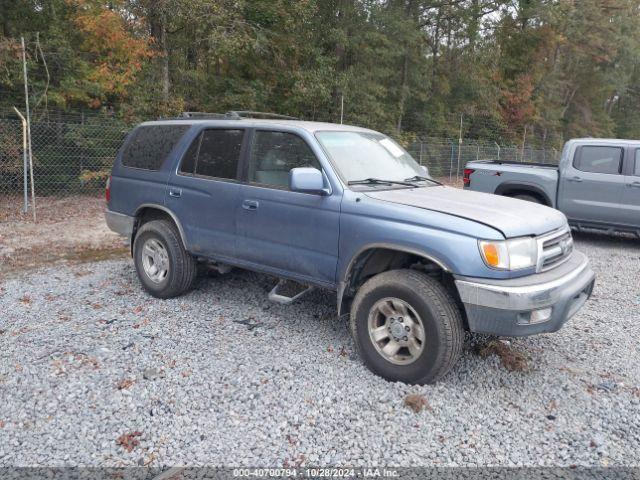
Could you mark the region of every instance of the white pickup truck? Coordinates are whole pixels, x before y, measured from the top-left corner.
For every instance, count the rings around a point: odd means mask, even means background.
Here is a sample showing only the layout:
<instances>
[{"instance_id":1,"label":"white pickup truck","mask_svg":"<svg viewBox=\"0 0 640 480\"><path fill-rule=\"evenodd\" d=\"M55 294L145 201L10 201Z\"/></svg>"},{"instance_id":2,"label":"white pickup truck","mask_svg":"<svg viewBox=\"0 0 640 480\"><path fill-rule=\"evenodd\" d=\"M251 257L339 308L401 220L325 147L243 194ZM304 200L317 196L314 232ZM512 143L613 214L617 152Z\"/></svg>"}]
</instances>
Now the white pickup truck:
<instances>
[{"instance_id":1,"label":"white pickup truck","mask_svg":"<svg viewBox=\"0 0 640 480\"><path fill-rule=\"evenodd\" d=\"M476 161L468 163L464 171L464 188L527 200L555 208L564 213L573 227L577 229L584 227L599 228L614 231L631 231L640 237L640 141L629 140L584 138L569 140L564 146L558 166L545 164L492 161Z\"/></svg>"}]
</instances>

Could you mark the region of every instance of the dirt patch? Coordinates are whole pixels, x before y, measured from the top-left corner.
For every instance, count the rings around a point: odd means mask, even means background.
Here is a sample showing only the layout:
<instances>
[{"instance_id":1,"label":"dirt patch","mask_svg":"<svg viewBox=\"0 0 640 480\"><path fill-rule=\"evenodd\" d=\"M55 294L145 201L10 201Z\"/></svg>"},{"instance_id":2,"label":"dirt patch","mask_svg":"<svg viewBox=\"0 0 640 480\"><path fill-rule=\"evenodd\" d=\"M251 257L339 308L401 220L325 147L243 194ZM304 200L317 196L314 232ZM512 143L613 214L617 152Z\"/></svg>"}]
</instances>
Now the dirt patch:
<instances>
[{"instance_id":1,"label":"dirt patch","mask_svg":"<svg viewBox=\"0 0 640 480\"><path fill-rule=\"evenodd\" d=\"M426 399L423 395L417 394L408 394L404 399L404 405L412 410L417 413L425 409L432 410L428 403Z\"/></svg>"},{"instance_id":2,"label":"dirt patch","mask_svg":"<svg viewBox=\"0 0 640 480\"><path fill-rule=\"evenodd\" d=\"M76 262L93 261L127 255L128 250L126 240L109 230L104 219L105 203L102 198L82 196L59 198L41 197L36 199L38 219L35 224L30 213L22 214L21 198L15 197L0 197L0 277L17 271L34 268L56 262Z\"/></svg>"},{"instance_id":3,"label":"dirt patch","mask_svg":"<svg viewBox=\"0 0 640 480\"><path fill-rule=\"evenodd\" d=\"M503 367L510 371L523 371L528 369L528 364L527 359L524 354L514 349L511 345L499 340L492 340L485 344L478 347L478 353L483 359L491 355L496 355L500 360Z\"/></svg>"},{"instance_id":4,"label":"dirt patch","mask_svg":"<svg viewBox=\"0 0 640 480\"><path fill-rule=\"evenodd\" d=\"M134 431L136 432L122 434L116 441L118 445L123 447L127 452L130 452L141 443L136 437L142 436L142 433L139 431Z\"/></svg>"}]
</instances>

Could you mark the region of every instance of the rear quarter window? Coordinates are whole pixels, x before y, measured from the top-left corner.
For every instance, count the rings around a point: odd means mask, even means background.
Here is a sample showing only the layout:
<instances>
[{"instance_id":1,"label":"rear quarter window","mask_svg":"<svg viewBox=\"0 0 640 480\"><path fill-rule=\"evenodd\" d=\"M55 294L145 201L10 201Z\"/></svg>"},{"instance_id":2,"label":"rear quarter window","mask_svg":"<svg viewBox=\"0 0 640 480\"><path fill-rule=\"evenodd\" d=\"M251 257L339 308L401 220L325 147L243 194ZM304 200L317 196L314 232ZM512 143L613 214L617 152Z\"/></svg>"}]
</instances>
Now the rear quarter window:
<instances>
[{"instance_id":1,"label":"rear quarter window","mask_svg":"<svg viewBox=\"0 0 640 480\"><path fill-rule=\"evenodd\" d=\"M160 169L166 158L176 144L188 129L190 125L152 125L139 127L133 132L132 137L125 147L122 154L122 165L128 167L156 171Z\"/></svg>"}]
</instances>

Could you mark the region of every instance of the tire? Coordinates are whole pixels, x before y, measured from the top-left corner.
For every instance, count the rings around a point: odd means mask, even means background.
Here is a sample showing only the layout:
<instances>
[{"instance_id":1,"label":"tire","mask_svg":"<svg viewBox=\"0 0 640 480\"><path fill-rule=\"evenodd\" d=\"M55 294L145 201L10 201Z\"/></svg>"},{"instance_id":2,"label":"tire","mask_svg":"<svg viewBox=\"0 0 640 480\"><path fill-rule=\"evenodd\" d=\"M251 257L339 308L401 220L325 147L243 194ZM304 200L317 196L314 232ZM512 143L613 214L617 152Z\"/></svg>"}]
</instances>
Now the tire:
<instances>
[{"instance_id":1,"label":"tire","mask_svg":"<svg viewBox=\"0 0 640 480\"><path fill-rule=\"evenodd\" d=\"M350 318L352 334L358 351L366 366L373 372L390 381L399 381L412 384L433 383L447 374L460 357L464 340L464 330L462 316L456 302L441 283L419 271L402 269L383 272L370 279L361 286L353 301ZM402 315L402 328L409 329L407 339L415 345L420 343L416 324L421 323L423 331L420 354L412 355L408 346L401 348L394 358L390 359L380 350L391 344L393 323L398 323L398 316L385 321L380 309L385 310L390 306L397 311L403 311L395 307L403 305L408 315ZM387 331L382 333L389 335L389 342L385 345L386 339L375 343L370 330L371 321L377 325L384 320ZM402 363L402 354L409 354L413 359L408 363ZM412 318L410 328L407 317ZM378 332L382 327L376 326ZM389 299L395 299L391 304Z\"/></svg>"},{"instance_id":2,"label":"tire","mask_svg":"<svg viewBox=\"0 0 640 480\"><path fill-rule=\"evenodd\" d=\"M154 220L142 225L136 233L133 250L135 267L141 283L145 290L153 296L159 298L171 298L182 294L191 289L197 274L197 265L195 259L185 250L178 231L173 222L166 220ZM152 251L156 252L156 257L162 259L158 262L148 260L145 268L145 257L149 260L150 256L144 253L145 246L153 247ZM154 264L160 272L154 276L149 273L153 271ZM157 265L166 266L166 274L161 274L162 269Z\"/></svg>"},{"instance_id":3,"label":"tire","mask_svg":"<svg viewBox=\"0 0 640 480\"><path fill-rule=\"evenodd\" d=\"M511 197L513 198L530 202L539 204L543 204L543 202L538 198L534 196L526 194L518 194Z\"/></svg>"}]
</instances>

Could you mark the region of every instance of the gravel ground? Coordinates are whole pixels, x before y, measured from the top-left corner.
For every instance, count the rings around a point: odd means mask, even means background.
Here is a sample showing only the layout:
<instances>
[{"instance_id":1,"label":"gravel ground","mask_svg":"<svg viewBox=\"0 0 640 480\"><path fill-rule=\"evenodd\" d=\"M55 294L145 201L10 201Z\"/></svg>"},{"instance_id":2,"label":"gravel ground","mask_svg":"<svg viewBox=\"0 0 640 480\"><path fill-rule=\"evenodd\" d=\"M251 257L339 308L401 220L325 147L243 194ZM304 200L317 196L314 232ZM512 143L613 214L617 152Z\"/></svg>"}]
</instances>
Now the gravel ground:
<instances>
[{"instance_id":1,"label":"gravel ground","mask_svg":"<svg viewBox=\"0 0 640 480\"><path fill-rule=\"evenodd\" d=\"M266 298L273 279L240 270L221 277L201 279L194 291L178 299L159 301L142 292L129 259L48 268L0 283L0 466L71 465L93 466L166 465L284 466L305 465L492 465L496 466L579 465L638 465L640 445L640 240L584 234L576 236L578 247L589 255L599 278L592 300L558 333L513 340L494 349L503 356L477 354L489 339L477 336L467 338L464 355L450 375L436 385L418 387L386 382L370 373L355 354L345 321L334 317L334 296L320 291L289 307L270 304ZM510 355L525 361L525 368L511 372Z\"/></svg>"}]
</instances>

